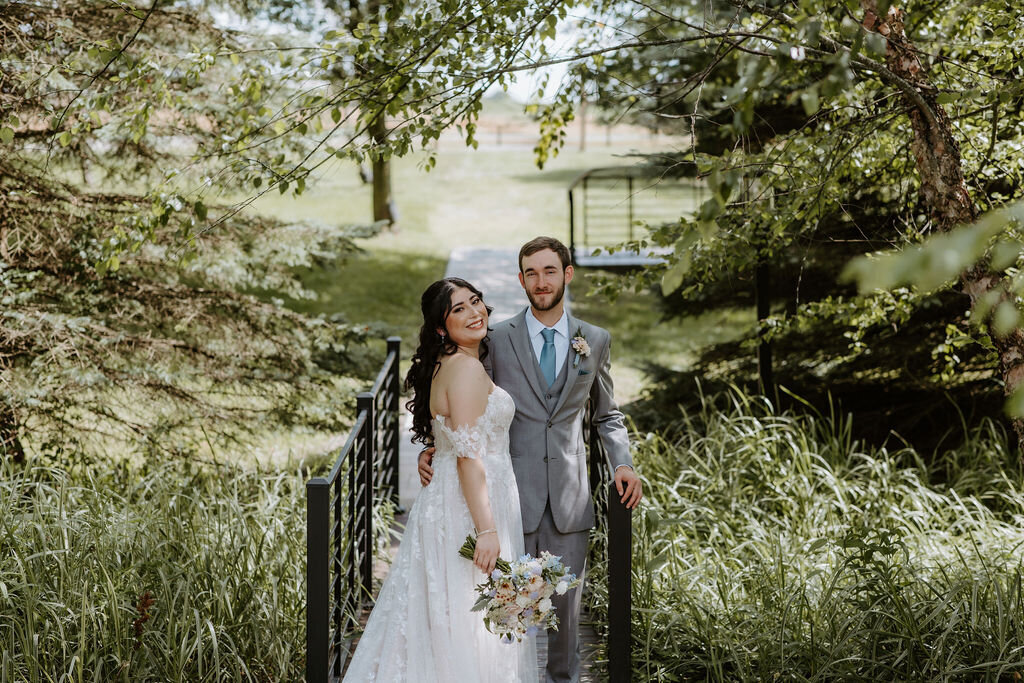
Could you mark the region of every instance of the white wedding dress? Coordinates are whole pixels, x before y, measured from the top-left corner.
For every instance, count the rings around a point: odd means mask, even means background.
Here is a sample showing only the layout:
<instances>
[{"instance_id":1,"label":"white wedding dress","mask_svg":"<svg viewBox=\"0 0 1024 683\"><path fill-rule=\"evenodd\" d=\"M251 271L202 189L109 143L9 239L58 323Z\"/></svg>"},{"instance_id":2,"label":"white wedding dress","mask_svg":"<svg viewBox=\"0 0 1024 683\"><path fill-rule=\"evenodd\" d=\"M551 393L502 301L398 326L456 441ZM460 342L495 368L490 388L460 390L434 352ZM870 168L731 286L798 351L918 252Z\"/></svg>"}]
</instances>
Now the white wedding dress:
<instances>
[{"instance_id":1,"label":"white wedding dress","mask_svg":"<svg viewBox=\"0 0 1024 683\"><path fill-rule=\"evenodd\" d=\"M457 552L474 528L461 488L456 467L457 457L481 458L485 466L489 499L503 558L514 561L525 552L519 497L509 453L508 430L516 409L510 394L494 386L483 413L474 424L453 430L438 416L433 423L436 450L433 459L432 483L421 489L411 509L402 541L343 681L354 683L373 681L384 683L517 683L538 681L537 662L533 637L509 645L484 629L482 612L470 611L477 597L475 586L486 579L482 572Z\"/></svg>"}]
</instances>

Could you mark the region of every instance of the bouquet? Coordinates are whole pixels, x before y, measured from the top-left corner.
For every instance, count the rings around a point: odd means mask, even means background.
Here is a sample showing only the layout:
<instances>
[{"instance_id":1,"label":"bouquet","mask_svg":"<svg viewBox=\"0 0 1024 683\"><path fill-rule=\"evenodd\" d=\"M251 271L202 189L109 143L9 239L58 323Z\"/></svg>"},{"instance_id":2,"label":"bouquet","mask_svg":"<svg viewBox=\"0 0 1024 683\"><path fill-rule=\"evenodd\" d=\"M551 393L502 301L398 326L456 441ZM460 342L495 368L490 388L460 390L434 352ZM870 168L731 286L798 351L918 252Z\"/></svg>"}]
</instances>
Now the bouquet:
<instances>
[{"instance_id":1,"label":"bouquet","mask_svg":"<svg viewBox=\"0 0 1024 683\"><path fill-rule=\"evenodd\" d=\"M471 611L484 611L484 625L487 630L510 642L514 638L520 642L524 636L531 636L543 629L557 629L558 620L550 598L555 594L561 595L580 584L580 580L561 562L560 557L544 551L535 559L529 553L511 563L499 557L494 570L487 581L476 586L478 598ZM472 560L475 552L476 539L468 535L459 552L460 556Z\"/></svg>"}]
</instances>

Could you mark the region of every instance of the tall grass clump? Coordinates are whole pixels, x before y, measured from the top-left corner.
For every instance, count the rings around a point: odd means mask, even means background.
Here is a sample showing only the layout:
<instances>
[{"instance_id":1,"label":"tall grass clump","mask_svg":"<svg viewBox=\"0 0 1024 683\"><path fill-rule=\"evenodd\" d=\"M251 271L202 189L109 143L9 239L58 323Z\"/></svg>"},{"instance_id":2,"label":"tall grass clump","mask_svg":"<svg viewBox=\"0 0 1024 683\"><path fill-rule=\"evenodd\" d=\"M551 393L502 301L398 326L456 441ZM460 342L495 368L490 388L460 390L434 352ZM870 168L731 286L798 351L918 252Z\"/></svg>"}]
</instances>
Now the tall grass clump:
<instances>
[{"instance_id":1,"label":"tall grass clump","mask_svg":"<svg viewBox=\"0 0 1024 683\"><path fill-rule=\"evenodd\" d=\"M142 473L122 465L79 467L72 473L53 467L0 467L0 681L276 681L300 679L304 665L305 479L298 472L272 473L173 462Z\"/></svg>"},{"instance_id":2,"label":"tall grass clump","mask_svg":"<svg viewBox=\"0 0 1024 683\"><path fill-rule=\"evenodd\" d=\"M1021 680L1024 669L1024 603L1022 553L1024 546L1024 476L1000 429L990 423L970 434L965 445L926 464L911 448L866 450L852 439L849 421L840 418L776 415L764 404L734 393L729 409L715 409L712 401L660 433L635 436L636 460L645 482L645 503L634 515L634 680L655 681L709 680L720 681L830 680L897 681ZM590 577L592 607L599 623L606 614L605 566L597 562Z\"/></svg>"}]
</instances>

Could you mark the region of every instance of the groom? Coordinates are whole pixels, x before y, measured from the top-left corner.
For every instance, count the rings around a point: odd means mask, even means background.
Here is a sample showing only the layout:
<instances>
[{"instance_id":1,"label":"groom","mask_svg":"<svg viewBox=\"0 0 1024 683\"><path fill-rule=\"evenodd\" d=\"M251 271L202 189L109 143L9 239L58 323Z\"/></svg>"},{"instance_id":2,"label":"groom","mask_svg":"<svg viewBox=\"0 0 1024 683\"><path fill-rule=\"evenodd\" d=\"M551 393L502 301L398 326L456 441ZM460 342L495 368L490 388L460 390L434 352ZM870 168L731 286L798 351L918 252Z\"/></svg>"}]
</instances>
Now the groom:
<instances>
[{"instance_id":1,"label":"groom","mask_svg":"<svg viewBox=\"0 0 1024 683\"><path fill-rule=\"evenodd\" d=\"M545 550L559 556L582 579L585 571L589 532L596 522L583 439L583 418L588 398L593 400L593 419L614 469L614 480L621 499L630 509L636 506L642 497L641 483L632 467L627 432L614 399L609 363L610 334L605 330L574 318L564 310L565 287L575 275L567 247L551 237L537 237L523 246L519 254L519 280L531 304L518 315L495 326L488 339L489 352L483 363L494 381L513 397L517 410L510 428L510 452L520 496L526 551L534 556ZM559 630L548 632L547 682L579 681L578 629L581 587L552 599L559 618ZM422 484L430 483L432 450L425 450L419 457L419 470Z\"/></svg>"}]
</instances>

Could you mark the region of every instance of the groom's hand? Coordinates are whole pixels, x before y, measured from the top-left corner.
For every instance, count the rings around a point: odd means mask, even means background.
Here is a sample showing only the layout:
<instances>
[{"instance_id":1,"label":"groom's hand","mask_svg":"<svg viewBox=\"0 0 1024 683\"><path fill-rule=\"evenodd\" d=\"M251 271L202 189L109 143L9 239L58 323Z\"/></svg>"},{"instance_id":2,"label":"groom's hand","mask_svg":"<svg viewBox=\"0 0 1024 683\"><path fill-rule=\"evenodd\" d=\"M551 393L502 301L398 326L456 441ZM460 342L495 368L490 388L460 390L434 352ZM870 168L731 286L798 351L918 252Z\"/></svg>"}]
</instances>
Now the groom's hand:
<instances>
[{"instance_id":1,"label":"groom's hand","mask_svg":"<svg viewBox=\"0 0 1024 683\"><path fill-rule=\"evenodd\" d=\"M418 471L421 483L421 486L427 486L432 479L433 471L431 466L433 455L435 451L435 447L429 447L422 450L418 458Z\"/></svg>"},{"instance_id":2,"label":"groom's hand","mask_svg":"<svg viewBox=\"0 0 1024 683\"><path fill-rule=\"evenodd\" d=\"M617 468L614 474L614 479L617 491L621 497L620 500L625 504L628 509L632 509L636 507L642 498L642 482L630 466L622 466Z\"/></svg>"}]
</instances>

